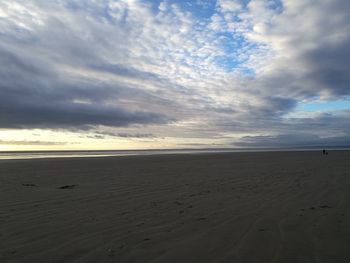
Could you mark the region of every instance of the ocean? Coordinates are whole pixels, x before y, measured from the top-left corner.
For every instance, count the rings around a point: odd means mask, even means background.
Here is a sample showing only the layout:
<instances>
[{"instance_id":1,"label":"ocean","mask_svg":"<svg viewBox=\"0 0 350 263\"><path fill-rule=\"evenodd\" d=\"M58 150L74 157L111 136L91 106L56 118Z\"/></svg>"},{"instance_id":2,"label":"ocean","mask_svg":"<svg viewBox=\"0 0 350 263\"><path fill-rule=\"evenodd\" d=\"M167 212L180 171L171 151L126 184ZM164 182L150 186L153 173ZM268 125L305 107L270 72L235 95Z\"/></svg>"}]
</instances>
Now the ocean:
<instances>
[{"instance_id":1,"label":"ocean","mask_svg":"<svg viewBox=\"0 0 350 263\"><path fill-rule=\"evenodd\" d=\"M189 154L212 153L249 152L259 152L282 151L321 151L324 147L303 147L301 148L256 148L222 149L177 149L155 150L106 150L86 151L88 150L80 151L6 151L0 152L0 160L23 159L55 158L72 158L95 157L129 156L142 155L150 155L173 154ZM350 147L326 147L327 150L350 150Z\"/></svg>"},{"instance_id":2,"label":"ocean","mask_svg":"<svg viewBox=\"0 0 350 263\"><path fill-rule=\"evenodd\" d=\"M50 158L71 158L94 157L124 156L143 155L175 154L187 154L219 152L235 152L239 150L225 149L214 149L196 150L190 149L192 150L183 149L179 150L175 149L176 150L118 150L108 151L104 150L98 151L12 151L0 152L0 160L16 159L27 159Z\"/></svg>"}]
</instances>

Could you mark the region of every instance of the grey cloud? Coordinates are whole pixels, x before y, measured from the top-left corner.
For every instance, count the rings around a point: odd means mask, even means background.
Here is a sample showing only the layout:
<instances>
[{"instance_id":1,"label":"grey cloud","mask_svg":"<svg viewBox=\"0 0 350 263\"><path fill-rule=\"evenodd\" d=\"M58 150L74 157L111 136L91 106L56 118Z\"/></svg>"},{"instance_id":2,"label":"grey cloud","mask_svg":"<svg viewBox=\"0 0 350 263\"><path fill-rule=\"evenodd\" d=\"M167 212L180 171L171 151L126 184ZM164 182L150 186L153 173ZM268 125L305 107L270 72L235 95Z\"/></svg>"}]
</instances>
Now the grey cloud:
<instances>
[{"instance_id":1,"label":"grey cloud","mask_svg":"<svg viewBox=\"0 0 350 263\"><path fill-rule=\"evenodd\" d=\"M205 106L203 110L206 111L214 112L216 113L229 114L233 114L237 113L237 109L236 111L233 107L225 106L214 106L208 105L210 106Z\"/></svg>"},{"instance_id":2,"label":"grey cloud","mask_svg":"<svg viewBox=\"0 0 350 263\"><path fill-rule=\"evenodd\" d=\"M35 141L19 140L0 140L0 146L1 144L4 145L41 145L45 146L45 145L49 146L58 145L65 145L70 144L65 142L43 141L38 141L40 140ZM75 142L74 144L76 144Z\"/></svg>"},{"instance_id":3,"label":"grey cloud","mask_svg":"<svg viewBox=\"0 0 350 263\"><path fill-rule=\"evenodd\" d=\"M107 136L96 134L94 135L90 135L86 136L87 138L94 139L105 139L106 137Z\"/></svg>"},{"instance_id":4,"label":"grey cloud","mask_svg":"<svg viewBox=\"0 0 350 263\"><path fill-rule=\"evenodd\" d=\"M102 139L104 139L109 137L113 137L132 138L155 138L156 136L151 133L136 133L118 132L114 132L105 131L101 132L95 132L97 133L89 138Z\"/></svg>"},{"instance_id":5,"label":"grey cloud","mask_svg":"<svg viewBox=\"0 0 350 263\"><path fill-rule=\"evenodd\" d=\"M121 92L126 96L125 88L121 87L111 87L100 83L96 84L81 80L81 81L67 79L63 80L56 76L54 70L50 68L50 64L40 64L41 61L27 59L23 57L21 58L6 50L0 49L1 58L0 63L1 68L0 75L0 128L57 128L101 125L118 127L136 124L163 124L171 121L174 119L163 114L152 112L137 110L133 110L112 105L108 101L114 98L117 99ZM138 93L133 90L132 94ZM86 103L78 103L82 101Z\"/></svg>"},{"instance_id":6,"label":"grey cloud","mask_svg":"<svg viewBox=\"0 0 350 263\"><path fill-rule=\"evenodd\" d=\"M117 75L134 78L141 79L151 79L158 80L159 82L159 78L156 74L149 72L142 71L132 68L121 65L115 64L108 64L104 63L106 64L95 64L88 66L93 69L104 72L108 72Z\"/></svg>"},{"instance_id":7,"label":"grey cloud","mask_svg":"<svg viewBox=\"0 0 350 263\"><path fill-rule=\"evenodd\" d=\"M279 94L282 96L290 96L295 99L300 99L309 98L327 95L331 100L340 96L346 96L350 94L350 52L349 48L350 44L350 18L348 14L350 9L349 1L340 0L328 1L296 1L286 0L289 7L273 20L272 24L267 33L267 36L282 43L281 52L287 53L285 59L283 54L281 54L282 60L278 61L274 68L266 74L263 74L261 79L256 80L260 84L263 92ZM302 9L297 12L292 7L297 6ZM300 5L299 2L304 4Z\"/></svg>"},{"instance_id":8,"label":"grey cloud","mask_svg":"<svg viewBox=\"0 0 350 263\"><path fill-rule=\"evenodd\" d=\"M40 105L31 104L17 105L15 108L11 106L11 102L7 104L2 103L0 107L1 114L0 117L0 127L5 128L59 128L73 126L94 126L99 125L119 127L134 124L153 124L157 123L159 124L166 123L170 121L166 116L156 113L136 111L129 111L119 108L100 105L80 104L68 102L64 103L50 102L52 103L45 103L41 102Z\"/></svg>"},{"instance_id":9,"label":"grey cloud","mask_svg":"<svg viewBox=\"0 0 350 263\"><path fill-rule=\"evenodd\" d=\"M227 118L215 121L215 126L219 127L220 131L228 133L232 132L233 130L239 133L243 133L250 134L253 130L255 134L261 134L268 135L273 137L277 134L290 134L294 132L296 134L305 134L317 136L324 138L339 137L347 137L350 139L350 110L346 110L342 111L338 111L331 113L324 113L312 114L311 116L297 117L291 117L287 118L275 116L276 117L261 116L257 115L249 116L246 114L232 120L228 120ZM248 117L250 121L246 121ZM292 138L290 141L293 142ZM278 140L275 141L277 144Z\"/></svg>"},{"instance_id":10,"label":"grey cloud","mask_svg":"<svg viewBox=\"0 0 350 263\"><path fill-rule=\"evenodd\" d=\"M257 117L265 119L272 119L276 117L278 117L294 109L297 104L297 100L290 98L279 97L273 96L269 96L267 97L263 97L261 98L261 102L258 104L252 106L254 107L248 108L250 107L245 107L247 110L248 114L253 114L255 119Z\"/></svg>"},{"instance_id":11,"label":"grey cloud","mask_svg":"<svg viewBox=\"0 0 350 263\"><path fill-rule=\"evenodd\" d=\"M304 53L303 57L310 69L310 73L305 77L316 81L316 83L330 91L331 95L336 96L350 95L350 48L349 50L350 42L350 33L348 37L345 41L340 41L336 43L321 46L309 52ZM350 18L348 23L350 24Z\"/></svg>"},{"instance_id":12,"label":"grey cloud","mask_svg":"<svg viewBox=\"0 0 350 263\"><path fill-rule=\"evenodd\" d=\"M153 134L149 133L134 133L136 134L128 133L117 133L118 138L119 137L130 138L154 138L155 136Z\"/></svg>"},{"instance_id":13,"label":"grey cloud","mask_svg":"<svg viewBox=\"0 0 350 263\"><path fill-rule=\"evenodd\" d=\"M237 142L234 143L235 146L242 147L261 147L265 148L282 147L327 147L346 146L350 146L350 140L349 136L320 137L320 136L313 134L301 133L303 134L290 133L292 134L284 134L265 136L246 136L242 138Z\"/></svg>"}]
</instances>

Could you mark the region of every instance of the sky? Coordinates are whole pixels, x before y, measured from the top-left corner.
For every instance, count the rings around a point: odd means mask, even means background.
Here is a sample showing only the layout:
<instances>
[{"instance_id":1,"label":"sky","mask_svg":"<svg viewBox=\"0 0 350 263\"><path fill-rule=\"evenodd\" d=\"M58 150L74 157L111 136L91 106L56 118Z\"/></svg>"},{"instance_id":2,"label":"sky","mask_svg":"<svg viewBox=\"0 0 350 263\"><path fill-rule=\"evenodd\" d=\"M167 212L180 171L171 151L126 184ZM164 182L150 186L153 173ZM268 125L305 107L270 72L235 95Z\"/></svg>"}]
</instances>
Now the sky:
<instances>
[{"instance_id":1,"label":"sky","mask_svg":"<svg viewBox=\"0 0 350 263\"><path fill-rule=\"evenodd\" d=\"M153 0L0 0L0 150L57 150L197 148L286 147L317 146L350 146L350 1L344 0Z\"/></svg>"}]
</instances>

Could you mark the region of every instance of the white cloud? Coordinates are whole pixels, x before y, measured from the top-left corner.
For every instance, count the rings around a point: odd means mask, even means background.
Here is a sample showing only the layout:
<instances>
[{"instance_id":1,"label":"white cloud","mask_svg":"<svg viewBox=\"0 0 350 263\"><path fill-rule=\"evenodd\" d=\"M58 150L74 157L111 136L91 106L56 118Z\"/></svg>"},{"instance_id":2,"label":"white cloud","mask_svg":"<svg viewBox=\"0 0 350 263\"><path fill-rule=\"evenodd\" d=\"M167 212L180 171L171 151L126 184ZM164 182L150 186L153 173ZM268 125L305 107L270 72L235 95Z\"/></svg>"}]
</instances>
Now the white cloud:
<instances>
[{"instance_id":1,"label":"white cloud","mask_svg":"<svg viewBox=\"0 0 350 263\"><path fill-rule=\"evenodd\" d=\"M226 12L236 12L241 10L242 8L242 3L238 0L218 0L217 3L217 7L220 11L225 13Z\"/></svg>"}]
</instances>

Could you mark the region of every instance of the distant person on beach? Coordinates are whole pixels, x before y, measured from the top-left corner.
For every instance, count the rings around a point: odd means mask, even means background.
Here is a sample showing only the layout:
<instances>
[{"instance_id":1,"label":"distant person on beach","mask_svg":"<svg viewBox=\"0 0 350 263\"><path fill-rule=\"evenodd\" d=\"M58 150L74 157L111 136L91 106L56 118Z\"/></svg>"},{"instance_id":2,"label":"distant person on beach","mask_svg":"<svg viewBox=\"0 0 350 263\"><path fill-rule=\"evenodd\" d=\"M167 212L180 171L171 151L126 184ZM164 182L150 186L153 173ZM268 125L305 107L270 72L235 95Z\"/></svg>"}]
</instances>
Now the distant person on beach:
<instances>
[{"instance_id":1,"label":"distant person on beach","mask_svg":"<svg viewBox=\"0 0 350 263\"><path fill-rule=\"evenodd\" d=\"M324 148L323 150L323 155L327 154L326 153L326 150Z\"/></svg>"}]
</instances>

